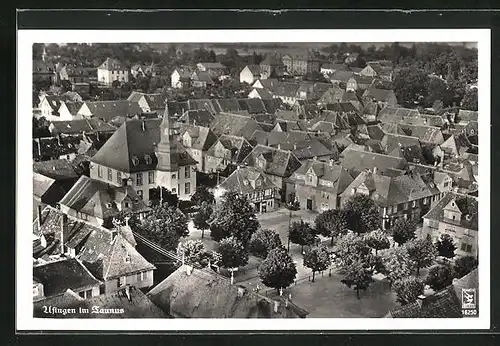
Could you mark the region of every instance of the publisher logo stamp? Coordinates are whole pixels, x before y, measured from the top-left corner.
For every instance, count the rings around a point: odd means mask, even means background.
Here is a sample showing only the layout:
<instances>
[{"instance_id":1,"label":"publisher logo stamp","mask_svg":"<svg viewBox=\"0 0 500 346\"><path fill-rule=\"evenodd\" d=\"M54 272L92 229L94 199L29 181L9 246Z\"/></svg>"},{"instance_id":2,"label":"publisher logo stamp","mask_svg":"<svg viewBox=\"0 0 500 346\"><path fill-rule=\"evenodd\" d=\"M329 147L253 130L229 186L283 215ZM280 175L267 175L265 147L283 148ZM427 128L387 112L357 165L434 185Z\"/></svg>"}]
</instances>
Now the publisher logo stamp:
<instances>
[{"instance_id":1,"label":"publisher logo stamp","mask_svg":"<svg viewBox=\"0 0 500 346\"><path fill-rule=\"evenodd\" d=\"M462 309L475 309L476 307L476 289L472 288L468 288L470 289L462 289Z\"/></svg>"}]
</instances>

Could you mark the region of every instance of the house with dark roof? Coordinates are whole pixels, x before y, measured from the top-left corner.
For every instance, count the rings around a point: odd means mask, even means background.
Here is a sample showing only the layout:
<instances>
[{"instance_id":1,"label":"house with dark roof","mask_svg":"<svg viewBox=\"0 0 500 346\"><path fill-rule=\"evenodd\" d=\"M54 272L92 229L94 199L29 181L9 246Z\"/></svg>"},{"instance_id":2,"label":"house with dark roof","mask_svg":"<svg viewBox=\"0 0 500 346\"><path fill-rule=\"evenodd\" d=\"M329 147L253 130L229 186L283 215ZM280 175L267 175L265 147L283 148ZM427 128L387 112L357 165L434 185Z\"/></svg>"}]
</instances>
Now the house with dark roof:
<instances>
[{"instance_id":1,"label":"house with dark roof","mask_svg":"<svg viewBox=\"0 0 500 346\"><path fill-rule=\"evenodd\" d=\"M260 78L265 79L270 78L274 78L283 76L286 70L284 64L278 56L274 54L268 54L260 64L260 68L261 76Z\"/></svg>"},{"instance_id":2,"label":"house with dark roof","mask_svg":"<svg viewBox=\"0 0 500 346\"><path fill-rule=\"evenodd\" d=\"M80 260L72 258L53 261L33 267L33 300L39 301L62 294L69 289L84 299L92 298L100 294L99 288L102 283L84 266Z\"/></svg>"},{"instance_id":3,"label":"house with dark roof","mask_svg":"<svg viewBox=\"0 0 500 346\"><path fill-rule=\"evenodd\" d=\"M340 155L340 163L355 176L365 169L372 169L376 166L377 171L381 173L391 169L405 170L408 164L404 158L396 157L353 149L345 149Z\"/></svg>"},{"instance_id":4,"label":"house with dark roof","mask_svg":"<svg viewBox=\"0 0 500 346\"><path fill-rule=\"evenodd\" d=\"M261 78L261 67L258 65L246 65L242 70L240 73L240 83L246 83L251 85L257 80Z\"/></svg>"},{"instance_id":5,"label":"house with dark roof","mask_svg":"<svg viewBox=\"0 0 500 346\"><path fill-rule=\"evenodd\" d=\"M287 72L294 75L303 75L314 72L319 72L320 70L321 61L315 58L309 53L303 55L292 55L286 54L281 57L281 59L285 67Z\"/></svg>"},{"instance_id":6,"label":"house with dark roof","mask_svg":"<svg viewBox=\"0 0 500 346\"><path fill-rule=\"evenodd\" d=\"M78 114L86 118L90 118L92 117L101 119L107 122L112 120L117 117L121 117L130 118L143 113L143 111L138 102L131 102L127 100L112 100L110 101L87 101L83 104L78 112Z\"/></svg>"},{"instance_id":7,"label":"house with dark roof","mask_svg":"<svg viewBox=\"0 0 500 346\"><path fill-rule=\"evenodd\" d=\"M199 126L208 127L214 121L215 117L210 111L204 109L200 110L187 110L179 117L178 122L195 126Z\"/></svg>"},{"instance_id":8,"label":"house with dark roof","mask_svg":"<svg viewBox=\"0 0 500 346\"><path fill-rule=\"evenodd\" d=\"M175 68L171 75L171 86L174 88L182 88L189 87L191 84L191 78L193 74L194 70L193 68L186 66Z\"/></svg>"},{"instance_id":9,"label":"house with dark roof","mask_svg":"<svg viewBox=\"0 0 500 346\"><path fill-rule=\"evenodd\" d=\"M68 94L58 95L45 94L40 97L38 107L40 111L40 116L42 116L49 121L70 120L74 117L78 117L78 115L72 115L68 120L68 115L65 111L63 114L64 117L61 117L60 111L61 107L64 102L73 102L73 100Z\"/></svg>"},{"instance_id":10,"label":"house with dark roof","mask_svg":"<svg viewBox=\"0 0 500 346\"><path fill-rule=\"evenodd\" d=\"M81 119L84 117L80 114L78 114L78 112L83 104L83 102L81 101L61 101L60 106L57 112L59 114L59 118L61 121L64 120L68 121L69 120Z\"/></svg>"},{"instance_id":11,"label":"house with dark roof","mask_svg":"<svg viewBox=\"0 0 500 346\"><path fill-rule=\"evenodd\" d=\"M75 184L59 202L61 211L66 214L101 226L105 220L109 220L122 211L129 211L135 213L143 213L149 210L147 206L137 193L130 185L116 186L111 186L104 182L99 180L95 180L85 176L81 176Z\"/></svg>"},{"instance_id":12,"label":"house with dark roof","mask_svg":"<svg viewBox=\"0 0 500 346\"><path fill-rule=\"evenodd\" d=\"M193 87L205 88L206 87L214 84L214 81L213 76L209 73L210 72L197 70L192 73L191 78L191 82Z\"/></svg>"},{"instance_id":13,"label":"house with dark roof","mask_svg":"<svg viewBox=\"0 0 500 346\"><path fill-rule=\"evenodd\" d=\"M471 196L449 191L444 196L428 213L423 216L424 222L422 231L425 235L429 234L433 240L437 239L443 234L447 234L452 237L457 247L455 254L459 256L477 256L478 252L478 238L477 234L478 230L478 198Z\"/></svg>"},{"instance_id":14,"label":"house with dark roof","mask_svg":"<svg viewBox=\"0 0 500 346\"><path fill-rule=\"evenodd\" d=\"M248 200L252 205L257 213L264 213L274 210L276 206L275 199L279 199L279 193L278 188L263 171L252 167L239 167L216 187L222 192L236 192L243 196L246 196Z\"/></svg>"},{"instance_id":15,"label":"house with dark roof","mask_svg":"<svg viewBox=\"0 0 500 346\"><path fill-rule=\"evenodd\" d=\"M393 90L381 89L373 87L368 87L370 88L366 89L362 96L362 101L365 106L370 103L374 103L382 107L391 106L396 106L398 101L395 94Z\"/></svg>"},{"instance_id":16,"label":"house with dark roof","mask_svg":"<svg viewBox=\"0 0 500 346\"><path fill-rule=\"evenodd\" d=\"M356 74L355 73L352 77L347 80L346 85L346 90L349 91L366 90L373 82L374 78L370 76L364 76Z\"/></svg>"},{"instance_id":17,"label":"house with dark roof","mask_svg":"<svg viewBox=\"0 0 500 346\"><path fill-rule=\"evenodd\" d=\"M186 125L181 127L181 135L182 143L187 152L198 162L197 166L197 170L201 172L205 172L205 157L207 152L211 147L218 139L216 135L207 127L195 125Z\"/></svg>"},{"instance_id":18,"label":"house with dark roof","mask_svg":"<svg viewBox=\"0 0 500 346\"><path fill-rule=\"evenodd\" d=\"M210 173L224 170L228 164L238 165L241 164L245 157L252 151L253 147L244 137L222 134L217 140L206 152L205 157L205 172Z\"/></svg>"},{"instance_id":19,"label":"house with dark roof","mask_svg":"<svg viewBox=\"0 0 500 346\"><path fill-rule=\"evenodd\" d=\"M460 124L467 125L468 123L472 121L477 122L478 120L478 111L473 111L460 109L454 120L455 123Z\"/></svg>"},{"instance_id":20,"label":"house with dark roof","mask_svg":"<svg viewBox=\"0 0 500 346\"><path fill-rule=\"evenodd\" d=\"M305 318L308 312L289 301L282 298L270 299L265 296L241 286L231 285L230 280L215 274L211 269L197 269L184 264L164 280L148 292L147 296L170 317L175 318L295 318Z\"/></svg>"},{"instance_id":21,"label":"house with dark roof","mask_svg":"<svg viewBox=\"0 0 500 346\"><path fill-rule=\"evenodd\" d=\"M125 83L129 81L129 69L122 63L116 59L112 58L107 58L102 64L97 67L97 71L98 83L105 86L111 86L114 81L117 81L121 83Z\"/></svg>"},{"instance_id":22,"label":"house with dark roof","mask_svg":"<svg viewBox=\"0 0 500 346\"><path fill-rule=\"evenodd\" d=\"M219 136L224 134L236 136L242 136L246 138L250 138L255 130L263 130L255 120L249 116L240 115L238 114L221 112L215 116L215 118L209 126L213 133Z\"/></svg>"},{"instance_id":23,"label":"house with dark roof","mask_svg":"<svg viewBox=\"0 0 500 346\"><path fill-rule=\"evenodd\" d=\"M224 75L228 74L228 68L224 65L218 62L201 62L196 65L197 70L201 72L207 72L210 77L213 78L218 79Z\"/></svg>"},{"instance_id":24,"label":"house with dark roof","mask_svg":"<svg viewBox=\"0 0 500 346\"><path fill-rule=\"evenodd\" d=\"M243 164L247 166L256 168L264 172L268 177L276 186L279 189L283 189L283 195L280 196L282 200L288 195L286 181L301 165L300 160L289 150L285 150L277 147L273 147L262 145L257 145L243 161Z\"/></svg>"},{"instance_id":25,"label":"house with dark roof","mask_svg":"<svg viewBox=\"0 0 500 346\"><path fill-rule=\"evenodd\" d=\"M327 74L332 74L337 71L349 71L350 69L346 64L340 63L325 63L321 65L320 69L320 73L321 73L326 77Z\"/></svg>"},{"instance_id":26,"label":"house with dark roof","mask_svg":"<svg viewBox=\"0 0 500 346\"><path fill-rule=\"evenodd\" d=\"M350 79L354 76L354 72L347 70L338 70L330 74L328 74L326 78L332 82L330 83L336 84L342 87L345 87Z\"/></svg>"},{"instance_id":27,"label":"house with dark roof","mask_svg":"<svg viewBox=\"0 0 500 346\"><path fill-rule=\"evenodd\" d=\"M151 190L161 186L165 187L181 199L189 199L194 192L196 181L196 166L198 162L188 153L179 140L180 131L178 123L171 121L167 107L162 119L135 119L127 120L108 140L91 159L90 172L90 177L118 187L123 186L126 181L131 182L131 186L147 205L150 199Z\"/></svg>"},{"instance_id":28,"label":"house with dark roof","mask_svg":"<svg viewBox=\"0 0 500 346\"><path fill-rule=\"evenodd\" d=\"M316 159L312 159L304 162L300 168L294 172L287 185L287 191L293 189L288 189L288 185L294 185L295 196L299 202L302 209L310 210L320 212L330 209L338 209L340 206L340 195L354 179L347 170L341 166L335 163L333 159L328 161L320 161Z\"/></svg>"},{"instance_id":29,"label":"house with dark roof","mask_svg":"<svg viewBox=\"0 0 500 346\"><path fill-rule=\"evenodd\" d=\"M428 296L423 295L418 297L417 301L411 303L390 311L385 317L388 318L464 318L462 307L462 294L463 289L472 289L478 291L479 287L478 272L477 268L461 278L454 278L452 284L440 291ZM478 297L476 294L474 303L477 311L479 306L478 301Z\"/></svg>"},{"instance_id":30,"label":"house with dark roof","mask_svg":"<svg viewBox=\"0 0 500 346\"><path fill-rule=\"evenodd\" d=\"M49 128L50 133L55 137L62 135L89 134L94 133L113 133L116 129L115 127L102 120L98 118L91 118L89 119L81 117L83 118L78 119L63 121L54 121L50 123Z\"/></svg>"},{"instance_id":31,"label":"house with dark roof","mask_svg":"<svg viewBox=\"0 0 500 346\"><path fill-rule=\"evenodd\" d=\"M369 62L365 68L361 71L360 70L360 75L365 76L375 77L388 81L392 81L393 77L393 69L392 67L385 64L383 64L379 62Z\"/></svg>"},{"instance_id":32,"label":"house with dark roof","mask_svg":"<svg viewBox=\"0 0 500 346\"><path fill-rule=\"evenodd\" d=\"M273 95L269 90L261 88L255 88L248 94L248 98L267 99L272 99L273 97Z\"/></svg>"},{"instance_id":33,"label":"house with dark roof","mask_svg":"<svg viewBox=\"0 0 500 346\"><path fill-rule=\"evenodd\" d=\"M127 100L131 102L137 102L144 113L155 112L162 114L166 104L167 100L165 96L161 93L145 93L136 91L132 91Z\"/></svg>"},{"instance_id":34,"label":"house with dark roof","mask_svg":"<svg viewBox=\"0 0 500 346\"><path fill-rule=\"evenodd\" d=\"M380 216L380 223L383 229L387 229L398 219L407 219L417 221L429 210L431 203L431 198L436 193L427 182L423 180L419 173L412 172L395 175L388 175L378 174L376 169L362 171L345 190L341 195L342 206L351 196L358 194L364 194L369 196L379 208Z\"/></svg>"}]
</instances>

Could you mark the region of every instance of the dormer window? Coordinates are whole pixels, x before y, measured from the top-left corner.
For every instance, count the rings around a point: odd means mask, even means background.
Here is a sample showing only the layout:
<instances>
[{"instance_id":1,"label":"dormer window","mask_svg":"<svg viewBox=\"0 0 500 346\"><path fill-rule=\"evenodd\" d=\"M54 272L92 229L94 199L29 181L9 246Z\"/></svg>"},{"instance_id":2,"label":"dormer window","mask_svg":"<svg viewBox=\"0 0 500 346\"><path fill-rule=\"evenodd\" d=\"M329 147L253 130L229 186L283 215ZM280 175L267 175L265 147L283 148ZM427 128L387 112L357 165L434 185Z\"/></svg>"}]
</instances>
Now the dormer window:
<instances>
[{"instance_id":1,"label":"dormer window","mask_svg":"<svg viewBox=\"0 0 500 346\"><path fill-rule=\"evenodd\" d=\"M130 255L127 254L124 259L125 261L125 263L130 263L131 262L131 258Z\"/></svg>"},{"instance_id":2,"label":"dormer window","mask_svg":"<svg viewBox=\"0 0 500 346\"><path fill-rule=\"evenodd\" d=\"M133 158L132 156L132 162L133 166L137 166L139 164L139 160L138 157L134 156Z\"/></svg>"},{"instance_id":3,"label":"dormer window","mask_svg":"<svg viewBox=\"0 0 500 346\"><path fill-rule=\"evenodd\" d=\"M261 180L259 179L257 180L256 181L256 186L261 186Z\"/></svg>"},{"instance_id":4,"label":"dormer window","mask_svg":"<svg viewBox=\"0 0 500 346\"><path fill-rule=\"evenodd\" d=\"M145 157L146 164L152 164L152 157L148 154L146 154Z\"/></svg>"},{"instance_id":5,"label":"dormer window","mask_svg":"<svg viewBox=\"0 0 500 346\"><path fill-rule=\"evenodd\" d=\"M108 202L108 203L105 204L106 208L110 209L112 206L112 204Z\"/></svg>"}]
</instances>

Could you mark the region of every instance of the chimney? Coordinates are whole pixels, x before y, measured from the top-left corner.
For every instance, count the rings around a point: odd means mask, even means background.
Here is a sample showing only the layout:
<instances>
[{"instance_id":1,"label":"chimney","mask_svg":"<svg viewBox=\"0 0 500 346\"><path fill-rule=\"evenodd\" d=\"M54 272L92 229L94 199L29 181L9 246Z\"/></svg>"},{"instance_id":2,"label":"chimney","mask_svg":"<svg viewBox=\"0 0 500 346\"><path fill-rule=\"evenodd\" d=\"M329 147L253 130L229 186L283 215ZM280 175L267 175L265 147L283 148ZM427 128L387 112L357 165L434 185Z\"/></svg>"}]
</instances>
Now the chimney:
<instances>
[{"instance_id":1,"label":"chimney","mask_svg":"<svg viewBox=\"0 0 500 346\"><path fill-rule=\"evenodd\" d=\"M38 227L39 231L40 231L42 223L41 218L42 220L42 207L43 206L39 205L37 207L37 214L38 218L37 219Z\"/></svg>"},{"instance_id":2,"label":"chimney","mask_svg":"<svg viewBox=\"0 0 500 346\"><path fill-rule=\"evenodd\" d=\"M60 134L58 135L57 136L58 145L61 145L61 135Z\"/></svg>"},{"instance_id":3,"label":"chimney","mask_svg":"<svg viewBox=\"0 0 500 346\"><path fill-rule=\"evenodd\" d=\"M191 275L193 268L192 266L188 265L186 265L186 273L189 277Z\"/></svg>"},{"instance_id":4,"label":"chimney","mask_svg":"<svg viewBox=\"0 0 500 346\"><path fill-rule=\"evenodd\" d=\"M64 254L64 232L66 228L67 222L67 215L65 214L61 214L60 219L60 250L61 254Z\"/></svg>"},{"instance_id":5,"label":"chimney","mask_svg":"<svg viewBox=\"0 0 500 346\"><path fill-rule=\"evenodd\" d=\"M329 166L333 166L334 164L334 162L335 160L331 158L329 161Z\"/></svg>"},{"instance_id":6,"label":"chimney","mask_svg":"<svg viewBox=\"0 0 500 346\"><path fill-rule=\"evenodd\" d=\"M418 306L422 306L423 303L426 297L426 296L422 294L423 295L419 295L417 298L417 303L420 305Z\"/></svg>"},{"instance_id":7,"label":"chimney","mask_svg":"<svg viewBox=\"0 0 500 346\"><path fill-rule=\"evenodd\" d=\"M278 147L276 148L281 149L281 145L282 144L278 143Z\"/></svg>"},{"instance_id":8,"label":"chimney","mask_svg":"<svg viewBox=\"0 0 500 346\"><path fill-rule=\"evenodd\" d=\"M278 301L274 301L274 313L278 313L279 303Z\"/></svg>"},{"instance_id":9,"label":"chimney","mask_svg":"<svg viewBox=\"0 0 500 346\"><path fill-rule=\"evenodd\" d=\"M374 166L372 172L373 170L373 174L376 174L377 172L377 168L378 167Z\"/></svg>"},{"instance_id":10,"label":"chimney","mask_svg":"<svg viewBox=\"0 0 500 346\"><path fill-rule=\"evenodd\" d=\"M296 143L294 143L293 148L295 151L297 148L297 147Z\"/></svg>"},{"instance_id":11,"label":"chimney","mask_svg":"<svg viewBox=\"0 0 500 346\"><path fill-rule=\"evenodd\" d=\"M144 133L145 130L145 122L143 119L141 123L141 128Z\"/></svg>"}]
</instances>

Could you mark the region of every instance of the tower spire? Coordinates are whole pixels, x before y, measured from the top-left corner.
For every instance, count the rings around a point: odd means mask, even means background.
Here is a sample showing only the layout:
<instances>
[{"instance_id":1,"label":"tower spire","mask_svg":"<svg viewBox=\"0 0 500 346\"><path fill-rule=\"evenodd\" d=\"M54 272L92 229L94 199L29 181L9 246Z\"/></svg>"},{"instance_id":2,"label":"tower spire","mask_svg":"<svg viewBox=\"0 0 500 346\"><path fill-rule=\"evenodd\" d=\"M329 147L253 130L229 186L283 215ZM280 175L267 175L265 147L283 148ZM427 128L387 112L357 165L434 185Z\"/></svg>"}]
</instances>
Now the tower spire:
<instances>
[{"instance_id":1,"label":"tower spire","mask_svg":"<svg viewBox=\"0 0 500 346\"><path fill-rule=\"evenodd\" d=\"M175 126L172 126L167 104L165 104L165 109L162 121L160 127L160 141L158 144L156 153L158 161L157 169L161 171L178 171L178 150L177 141L176 137L177 133Z\"/></svg>"}]
</instances>

